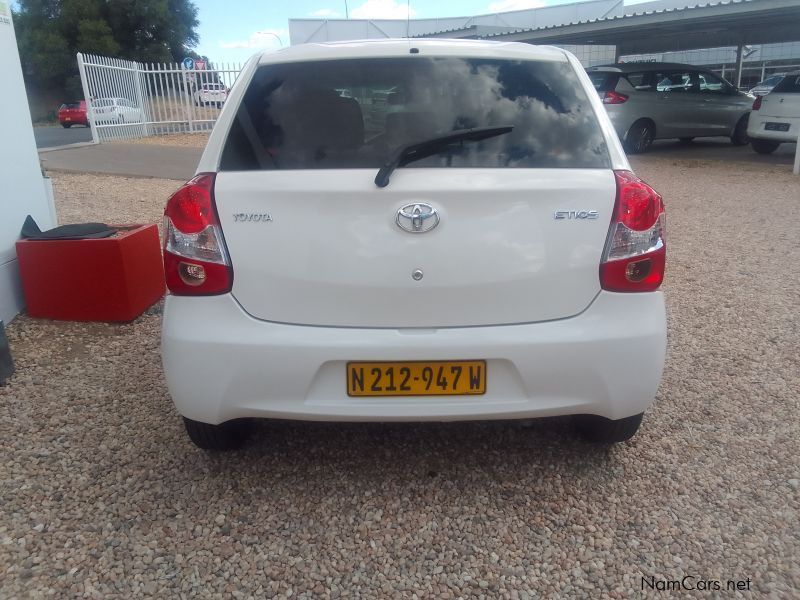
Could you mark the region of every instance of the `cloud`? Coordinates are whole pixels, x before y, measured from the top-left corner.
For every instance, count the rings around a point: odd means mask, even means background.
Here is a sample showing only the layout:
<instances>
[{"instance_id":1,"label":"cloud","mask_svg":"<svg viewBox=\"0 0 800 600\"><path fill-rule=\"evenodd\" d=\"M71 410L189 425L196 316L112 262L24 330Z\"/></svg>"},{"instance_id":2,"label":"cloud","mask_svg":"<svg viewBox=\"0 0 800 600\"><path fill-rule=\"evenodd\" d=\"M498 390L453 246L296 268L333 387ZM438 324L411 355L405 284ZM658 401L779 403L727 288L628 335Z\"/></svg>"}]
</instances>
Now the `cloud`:
<instances>
[{"instance_id":1,"label":"cloud","mask_svg":"<svg viewBox=\"0 0 800 600\"><path fill-rule=\"evenodd\" d=\"M360 19L404 19L415 16L416 12L413 7L409 9L406 0L366 0L364 3L350 11L350 17Z\"/></svg>"},{"instance_id":2,"label":"cloud","mask_svg":"<svg viewBox=\"0 0 800 600\"><path fill-rule=\"evenodd\" d=\"M324 8L315 11L310 14L314 17L325 18L336 18L341 17L340 13L332 9L328 8Z\"/></svg>"},{"instance_id":3,"label":"cloud","mask_svg":"<svg viewBox=\"0 0 800 600\"><path fill-rule=\"evenodd\" d=\"M543 0L498 0L498 1L490 3L488 9L490 13L504 12L540 8L546 6L546 2Z\"/></svg>"},{"instance_id":4,"label":"cloud","mask_svg":"<svg viewBox=\"0 0 800 600\"><path fill-rule=\"evenodd\" d=\"M288 31L284 29L268 29L257 31L251 34L248 39L229 42L221 42L220 47L227 49L235 49L239 48L252 49L263 49L282 46L281 42L284 44L288 43ZM280 38L280 41L276 38Z\"/></svg>"}]
</instances>

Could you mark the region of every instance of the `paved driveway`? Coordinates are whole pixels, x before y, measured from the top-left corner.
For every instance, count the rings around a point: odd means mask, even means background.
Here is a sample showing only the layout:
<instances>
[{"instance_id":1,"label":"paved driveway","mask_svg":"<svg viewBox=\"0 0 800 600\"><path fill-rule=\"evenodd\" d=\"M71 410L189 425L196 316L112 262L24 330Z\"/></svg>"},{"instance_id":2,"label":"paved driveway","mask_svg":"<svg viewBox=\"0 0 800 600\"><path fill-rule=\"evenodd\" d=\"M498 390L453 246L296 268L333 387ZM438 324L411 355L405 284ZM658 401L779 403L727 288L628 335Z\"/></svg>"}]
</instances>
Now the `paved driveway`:
<instances>
[{"instance_id":1,"label":"paved driveway","mask_svg":"<svg viewBox=\"0 0 800 600\"><path fill-rule=\"evenodd\" d=\"M90 128L78 125L72 127L67 129L58 125L54 126L40 126L34 127L34 133L37 149L56 147L72 144L90 142L92 139Z\"/></svg>"},{"instance_id":2,"label":"paved driveway","mask_svg":"<svg viewBox=\"0 0 800 600\"><path fill-rule=\"evenodd\" d=\"M45 152L39 154L45 170L160 178L185 181L192 177L202 153L202 148L169 146L146 144L107 143Z\"/></svg>"}]
</instances>

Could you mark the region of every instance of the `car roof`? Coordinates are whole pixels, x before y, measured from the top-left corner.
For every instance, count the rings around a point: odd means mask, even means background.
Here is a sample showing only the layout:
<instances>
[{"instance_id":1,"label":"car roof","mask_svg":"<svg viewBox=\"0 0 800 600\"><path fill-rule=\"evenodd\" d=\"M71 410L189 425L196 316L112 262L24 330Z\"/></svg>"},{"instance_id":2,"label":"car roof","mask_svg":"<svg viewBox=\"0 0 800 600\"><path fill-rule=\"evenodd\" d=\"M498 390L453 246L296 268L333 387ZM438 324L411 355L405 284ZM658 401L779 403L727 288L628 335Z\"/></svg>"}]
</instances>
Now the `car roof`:
<instances>
[{"instance_id":1,"label":"car roof","mask_svg":"<svg viewBox=\"0 0 800 600\"><path fill-rule=\"evenodd\" d=\"M707 71L708 69L699 66L679 63L657 62L632 62L630 63L618 63L592 66L587 68L587 71L601 71L625 73L640 72L661 71L667 69L689 69L697 71Z\"/></svg>"},{"instance_id":2,"label":"car roof","mask_svg":"<svg viewBox=\"0 0 800 600\"><path fill-rule=\"evenodd\" d=\"M283 62L298 62L316 60L324 60L395 57L410 56L412 48L417 50L413 55L468 57L531 60L544 60L564 62L567 60L565 51L551 46L539 46L515 42L497 42L481 40L453 39L402 39L360 40L341 42L313 43L290 46L275 50L265 51L257 55L260 64L269 64Z\"/></svg>"}]
</instances>

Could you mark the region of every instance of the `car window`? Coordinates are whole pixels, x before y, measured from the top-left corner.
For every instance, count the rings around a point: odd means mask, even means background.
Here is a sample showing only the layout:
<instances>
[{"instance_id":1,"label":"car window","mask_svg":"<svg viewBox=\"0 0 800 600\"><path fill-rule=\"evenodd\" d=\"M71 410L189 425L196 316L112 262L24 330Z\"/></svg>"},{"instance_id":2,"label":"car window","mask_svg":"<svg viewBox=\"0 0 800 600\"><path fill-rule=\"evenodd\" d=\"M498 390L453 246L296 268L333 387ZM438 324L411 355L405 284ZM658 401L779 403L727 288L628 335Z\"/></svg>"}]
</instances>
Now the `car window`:
<instances>
[{"instance_id":1,"label":"car window","mask_svg":"<svg viewBox=\"0 0 800 600\"><path fill-rule=\"evenodd\" d=\"M74 103L70 103L62 104L61 108L68 109L80 109L82 105L78 102L72 102Z\"/></svg>"},{"instance_id":2,"label":"car window","mask_svg":"<svg viewBox=\"0 0 800 600\"><path fill-rule=\"evenodd\" d=\"M688 71L680 70L678 71L671 71L655 72L655 78L657 92L681 93L698 91L692 72Z\"/></svg>"},{"instance_id":3,"label":"car window","mask_svg":"<svg viewBox=\"0 0 800 600\"><path fill-rule=\"evenodd\" d=\"M114 105L114 101L110 99L99 99L94 102L95 106L100 107L107 107L112 106Z\"/></svg>"},{"instance_id":4,"label":"car window","mask_svg":"<svg viewBox=\"0 0 800 600\"><path fill-rule=\"evenodd\" d=\"M599 92L609 91L614 89L619 79L619 74L617 73L600 71L593 71L588 73L590 79L595 89Z\"/></svg>"},{"instance_id":5,"label":"car window","mask_svg":"<svg viewBox=\"0 0 800 600\"><path fill-rule=\"evenodd\" d=\"M800 93L800 74L792 74L784 77L773 89L771 93Z\"/></svg>"},{"instance_id":6,"label":"car window","mask_svg":"<svg viewBox=\"0 0 800 600\"><path fill-rule=\"evenodd\" d=\"M769 77L757 85L762 86L774 86L782 80L784 76L782 75L778 75Z\"/></svg>"},{"instance_id":7,"label":"car window","mask_svg":"<svg viewBox=\"0 0 800 600\"><path fill-rule=\"evenodd\" d=\"M605 141L589 100L569 62L527 61L416 56L397 58L375 58L264 65L255 73L226 140L220 165L222 170L277 169L376 168L385 164L398 148L457 130L484 127L513 126L513 132L481 141L452 144L435 155L414 162L414 167L608 167L609 159Z\"/></svg>"},{"instance_id":8,"label":"car window","mask_svg":"<svg viewBox=\"0 0 800 600\"><path fill-rule=\"evenodd\" d=\"M729 95L731 89L728 83L720 78L710 73L701 73L698 75L699 83L699 88L701 93Z\"/></svg>"},{"instance_id":9,"label":"car window","mask_svg":"<svg viewBox=\"0 0 800 600\"><path fill-rule=\"evenodd\" d=\"M649 73L643 72L639 72L635 73L628 73L625 77L631 86L637 90L642 91L652 91L654 90L652 77L648 77Z\"/></svg>"}]
</instances>

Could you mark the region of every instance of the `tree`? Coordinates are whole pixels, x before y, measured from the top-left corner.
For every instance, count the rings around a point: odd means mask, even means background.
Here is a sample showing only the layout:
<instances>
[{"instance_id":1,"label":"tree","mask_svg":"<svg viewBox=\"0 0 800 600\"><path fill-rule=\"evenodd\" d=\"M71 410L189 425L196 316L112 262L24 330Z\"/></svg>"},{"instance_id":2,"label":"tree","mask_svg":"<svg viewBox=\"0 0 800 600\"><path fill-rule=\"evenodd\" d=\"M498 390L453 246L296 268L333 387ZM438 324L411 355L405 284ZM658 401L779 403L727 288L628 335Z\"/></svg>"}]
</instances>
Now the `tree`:
<instances>
[{"instance_id":1,"label":"tree","mask_svg":"<svg viewBox=\"0 0 800 600\"><path fill-rule=\"evenodd\" d=\"M197 43L198 10L192 0L19 0L14 16L15 26L23 70L30 95L44 97L78 98L81 94L76 59L76 52L113 56L143 62L179 62L185 55L195 55L191 50Z\"/></svg>"}]
</instances>

